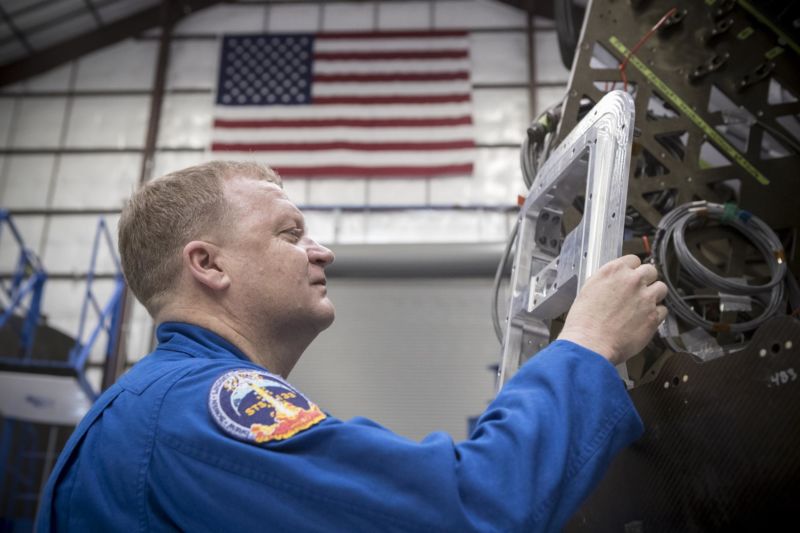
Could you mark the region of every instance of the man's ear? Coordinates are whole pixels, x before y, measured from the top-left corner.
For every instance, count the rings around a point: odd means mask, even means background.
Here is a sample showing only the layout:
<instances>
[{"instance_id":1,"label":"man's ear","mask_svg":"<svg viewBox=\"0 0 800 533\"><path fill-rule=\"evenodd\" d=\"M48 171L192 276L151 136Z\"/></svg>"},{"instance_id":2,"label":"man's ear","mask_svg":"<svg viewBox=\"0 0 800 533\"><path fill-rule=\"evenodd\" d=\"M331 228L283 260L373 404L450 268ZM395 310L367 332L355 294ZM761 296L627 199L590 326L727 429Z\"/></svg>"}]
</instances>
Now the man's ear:
<instances>
[{"instance_id":1,"label":"man's ear","mask_svg":"<svg viewBox=\"0 0 800 533\"><path fill-rule=\"evenodd\" d=\"M212 290L222 290L227 289L230 285L230 279L226 272L224 272L219 263L219 247L213 244L203 241L196 240L188 243L183 247L182 259L185 267L187 267L190 274L196 281Z\"/></svg>"}]
</instances>

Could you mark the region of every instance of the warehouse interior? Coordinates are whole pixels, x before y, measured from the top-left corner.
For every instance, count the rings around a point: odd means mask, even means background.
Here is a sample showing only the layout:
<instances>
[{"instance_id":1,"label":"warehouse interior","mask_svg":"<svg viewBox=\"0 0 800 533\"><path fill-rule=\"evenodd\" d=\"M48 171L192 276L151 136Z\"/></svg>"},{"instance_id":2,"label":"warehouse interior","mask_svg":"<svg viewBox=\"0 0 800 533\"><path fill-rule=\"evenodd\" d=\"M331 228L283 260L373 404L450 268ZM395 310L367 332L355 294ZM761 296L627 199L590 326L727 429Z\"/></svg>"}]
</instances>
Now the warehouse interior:
<instances>
[{"instance_id":1,"label":"warehouse interior","mask_svg":"<svg viewBox=\"0 0 800 533\"><path fill-rule=\"evenodd\" d=\"M795 2L615 0L562 1L510 0L344 1L270 0L0 0L0 403L0 531L32 531L41 493L61 449L95 398L155 347L153 320L125 286L117 251L117 226L123 205L137 187L170 172L214 159L244 159L273 165L284 176L284 191L304 214L312 236L337 254L328 272L337 321L309 348L291 375L290 383L341 420L363 415L416 442L438 430L461 442L503 383L505 368L511 373L556 336L582 278L570 278L558 268L574 230L589 226L588 186L604 172L597 142L572 134L589 121L611 95L628 111L608 111L629 126L619 137L616 195L595 210L611 230L577 245L603 257L635 253L672 278L670 314L647 349L620 370L648 432L621 456L566 529L570 531L730 530L733 525L780 524L800 494L800 363L800 305L798 235L800 228L800 76L798 66L800 6ZM451 128L421 128L418 139L434 149L367 154L373 172L342 171L361 161L281 151L276 145L236 146L225 124L244 116L225 109L227 46L271 36L354 36L441 40L451 47L442 57L459 75L402 83L411 100L433 92L443 103L426 107L425 118L446 117L448 108L466 119ZM694 227L682 217L700 216L704 225L686 234L687 260L669 224ZM542 183L559 182L569 197L537 192ZM584 153L587 157L562 157L561 144ZM625 505L613 503L620 491L632 495ZM427 171L384 171L404 164ZM354 84L332 80L327 91ZM545 223L557 214L564 221L551 227Z\"/></svg>"}]
</instances>

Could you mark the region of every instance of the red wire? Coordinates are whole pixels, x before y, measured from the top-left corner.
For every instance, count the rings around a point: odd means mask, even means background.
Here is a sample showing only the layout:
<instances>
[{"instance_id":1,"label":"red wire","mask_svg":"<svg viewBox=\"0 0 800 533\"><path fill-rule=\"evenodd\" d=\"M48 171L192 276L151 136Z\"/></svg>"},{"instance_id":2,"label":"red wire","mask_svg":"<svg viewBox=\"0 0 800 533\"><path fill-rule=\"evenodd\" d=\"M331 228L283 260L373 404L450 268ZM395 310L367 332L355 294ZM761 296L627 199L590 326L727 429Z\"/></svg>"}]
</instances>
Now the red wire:
<instances>
[{"instance_id":1,"label":"red wire","mask_svg":"<svg viewBox=\"0 0 800 533\"><path fill-rule=\"evenodd\" d=\"M625 59L618 67L625 91L627 92L628 81L625 71L630 57L635 54L666 21L677 12L677 7L673 7L646 33L626 55Z\"/></svg>"}]
</instances>

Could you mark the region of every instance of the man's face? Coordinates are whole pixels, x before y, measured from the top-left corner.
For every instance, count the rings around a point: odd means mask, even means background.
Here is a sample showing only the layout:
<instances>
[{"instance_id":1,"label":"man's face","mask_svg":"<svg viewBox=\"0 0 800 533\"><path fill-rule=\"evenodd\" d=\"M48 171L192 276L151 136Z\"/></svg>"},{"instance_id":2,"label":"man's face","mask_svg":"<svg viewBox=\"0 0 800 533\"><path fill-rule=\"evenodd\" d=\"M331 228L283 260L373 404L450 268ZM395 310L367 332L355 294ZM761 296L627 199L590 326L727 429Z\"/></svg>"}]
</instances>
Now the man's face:
<instances>
[{"instance_id":1,"label":"man's face","mask_svg":"<svg viewBox=\"0 0 800 533\"><path fill-rule=\"evenodd\" d=\"M278 186L270 182L247 179L235 179L225 182L224 189L228 204L231 223L221 231L225 262L223 266L231 276L230 297L232 302L246 313L245 320L279 332L318 333L328 327L334 320L334 306L328 298L324 269L334 261L333 252L317 243L307 234L303 215Z\"/></svg>"}]
</instances>

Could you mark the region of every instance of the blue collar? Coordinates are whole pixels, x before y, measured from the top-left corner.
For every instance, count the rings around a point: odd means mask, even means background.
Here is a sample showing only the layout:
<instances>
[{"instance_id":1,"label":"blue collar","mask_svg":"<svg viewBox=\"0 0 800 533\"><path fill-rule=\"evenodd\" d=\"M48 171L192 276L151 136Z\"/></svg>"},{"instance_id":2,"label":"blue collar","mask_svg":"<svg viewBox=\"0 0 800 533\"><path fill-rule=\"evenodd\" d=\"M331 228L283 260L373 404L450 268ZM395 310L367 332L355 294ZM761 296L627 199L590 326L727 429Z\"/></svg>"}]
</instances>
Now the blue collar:
<instances>
[{"instance_id":1,"label":"blue collar","mask_svg":"<svg viewBox=\"0 0 800 533\"><path fill-rule=\"evenodd\" d=\"M242 351L229 341L217 334L205 328L192 324L176 322L164 322L157 327L156 336L159 343L156 352L164 350L183 353L191 357L214 358L236 358L247 361L252 362Z\"/></svg>"},{"instance_id":2,"label":"blue collar","mask_svg":"<svg viewBox=\"0 0 800 533\"><path fill-rule=\"evenodd\" d=\"M159 325L156 334L159 344L155 350L136 364L117 381L119 386L136 394L141 394L165 373L162 363L166 359L231 359L252 362L243 352L230 342L217 334L199 326L186 323L166 322Z\"/></svg>"}]
</instances>

